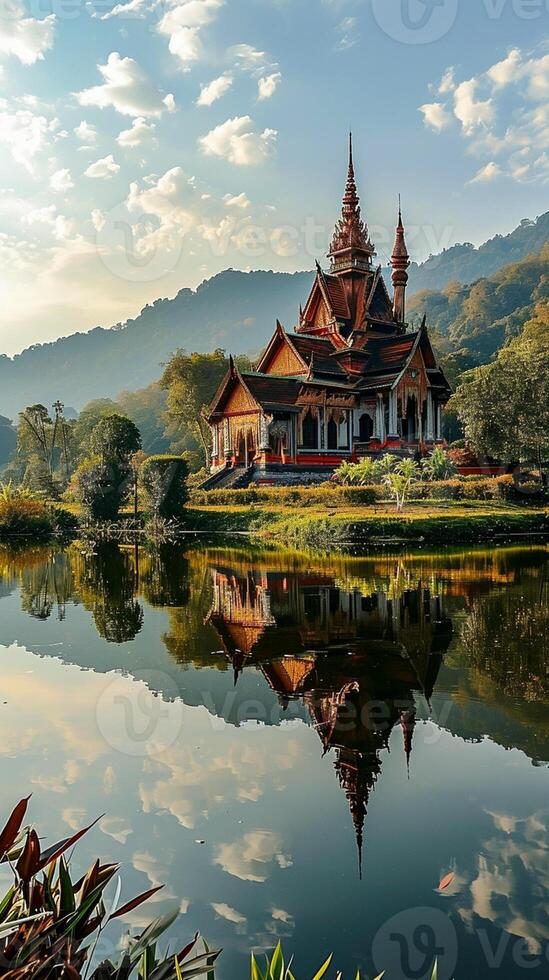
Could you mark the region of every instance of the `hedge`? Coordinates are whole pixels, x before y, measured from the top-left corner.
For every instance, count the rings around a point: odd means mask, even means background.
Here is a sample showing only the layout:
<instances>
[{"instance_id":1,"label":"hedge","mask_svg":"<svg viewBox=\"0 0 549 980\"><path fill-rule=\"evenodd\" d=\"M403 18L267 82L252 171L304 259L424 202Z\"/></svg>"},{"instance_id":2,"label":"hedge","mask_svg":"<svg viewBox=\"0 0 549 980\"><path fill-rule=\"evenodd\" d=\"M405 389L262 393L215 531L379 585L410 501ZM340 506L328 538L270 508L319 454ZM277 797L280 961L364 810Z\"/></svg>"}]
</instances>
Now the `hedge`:
<instances>
[{"instance_id":1,"label":"hedge","mask_svg":"<svg viewBox=\"0 0 549 980\"><path fill-rule=\"evenodd\" d=\"M241 507L265 504L275 507L303 508L309 506L319 506L334 507L343 505L358 506L370 506L378 502L387 501L391 498L390 490L383 485L356 487L326 483L315 486L253 486L240 490L220 489L191 491L190 503L199 506L222 506ZM501 500L525 504L543 502L545 496L537 484L521 484L520 490L511 475L481 478L474 477L456 478L443 481L422 481L412 489L411 500Z\"/></svg>"}]
</instances>

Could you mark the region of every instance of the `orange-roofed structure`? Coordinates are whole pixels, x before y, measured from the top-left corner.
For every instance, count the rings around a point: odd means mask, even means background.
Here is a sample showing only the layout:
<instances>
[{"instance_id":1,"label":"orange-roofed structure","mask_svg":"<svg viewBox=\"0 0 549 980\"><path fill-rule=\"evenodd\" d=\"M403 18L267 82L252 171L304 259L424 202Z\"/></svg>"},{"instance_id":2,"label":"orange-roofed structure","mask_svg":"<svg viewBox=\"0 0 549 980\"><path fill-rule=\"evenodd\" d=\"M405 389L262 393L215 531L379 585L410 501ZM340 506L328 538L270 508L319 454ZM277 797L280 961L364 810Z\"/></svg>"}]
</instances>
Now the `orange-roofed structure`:
<instances>
[{"instance_id":1,"label":"orange-roofed structure","mask_svg":"<svg viewBox=\"0 0 549 980\"><path fill-rule=\"evenodd\" d=\"M410 264L400 206L391 261L393 296L389 294L380 266L374 266L375 250L360 209L350 138L348 171L341 212L328 253L330 268L325 272L318 263L311 291L292 333L277 322L275 332L253 371L240 371L231 358L229 370L206 413L212 434L211 476L206 486L238 486L250 482L292 482L329 475L342 461L389 452L405 455L423 455L443 440L442 411L451 391L431 345L425 321L418 331L408 332L406 321L406 289Z\"/></svg>"}]
</instances>

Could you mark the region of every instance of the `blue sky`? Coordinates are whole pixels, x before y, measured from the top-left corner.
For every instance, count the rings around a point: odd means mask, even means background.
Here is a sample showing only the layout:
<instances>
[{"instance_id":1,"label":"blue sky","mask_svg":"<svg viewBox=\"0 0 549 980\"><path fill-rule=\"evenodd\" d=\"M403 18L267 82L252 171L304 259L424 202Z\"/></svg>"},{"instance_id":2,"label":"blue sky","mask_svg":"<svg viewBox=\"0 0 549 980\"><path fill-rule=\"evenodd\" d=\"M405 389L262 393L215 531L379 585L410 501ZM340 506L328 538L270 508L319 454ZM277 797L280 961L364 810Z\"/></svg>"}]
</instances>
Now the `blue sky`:
<instances>
[{"instance_id":1,"label":"blue sky","mask_svg":"<svg viewBox=\"0 0 549 980\"><path fill-rule=\"evenodd\" d=\"M224 268L307 269L324 254L339 207L345 174L347 130L353 127L358 188L381 262L391 250L398 192L402 193L410 249L418 260L457 241L482 241L546 210L549 169L549 0L121 0L2 0L0 23L0 254L2 258L0 352L14 353L29 345L99 324L107 326L133 315L147 302L199 282Z\"/></svg>"}]
</instances>

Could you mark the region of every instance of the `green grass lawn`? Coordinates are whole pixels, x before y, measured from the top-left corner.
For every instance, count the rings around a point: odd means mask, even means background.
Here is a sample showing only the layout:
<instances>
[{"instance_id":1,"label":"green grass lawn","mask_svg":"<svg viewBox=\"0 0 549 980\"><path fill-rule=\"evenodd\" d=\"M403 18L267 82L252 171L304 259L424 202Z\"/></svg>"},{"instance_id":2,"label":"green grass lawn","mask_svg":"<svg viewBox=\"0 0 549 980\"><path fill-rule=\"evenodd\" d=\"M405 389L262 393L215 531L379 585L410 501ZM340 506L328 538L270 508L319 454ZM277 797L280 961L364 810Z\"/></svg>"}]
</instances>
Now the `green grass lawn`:
<instances>
[{"instance_id":1,"label":"green grass lawn","mask_svg":"<svg viewBox=\"0 0 549 980\"><path fill-rule=\"evenodd\" d=\"M411 502L400 515L389 501L362 507L345 506L335 507L316 505L297 508L283 505L187 507L189 529L230 533L247 531L264 540L326 548L348 543L358 544L381 538L398 538L417 541L422 539L438 543L497 540L517 534L544 534L548 530L547 509L539 507L525 507L496 501L446 502L419 501Z\"/></svg>"}]
</instances>

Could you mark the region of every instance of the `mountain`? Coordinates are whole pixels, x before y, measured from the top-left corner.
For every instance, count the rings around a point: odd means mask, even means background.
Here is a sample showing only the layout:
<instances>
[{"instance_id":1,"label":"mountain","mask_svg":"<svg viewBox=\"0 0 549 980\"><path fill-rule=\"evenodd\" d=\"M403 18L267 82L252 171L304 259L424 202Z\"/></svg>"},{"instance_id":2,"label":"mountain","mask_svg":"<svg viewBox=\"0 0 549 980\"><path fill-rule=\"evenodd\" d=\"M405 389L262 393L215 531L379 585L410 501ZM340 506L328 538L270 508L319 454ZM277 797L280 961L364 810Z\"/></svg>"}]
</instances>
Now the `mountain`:
<instances>
[{"instance_id":1,"label":"mountain","mask_svg":"<svg viewBox=\"0 0 549 980\"><path fill-rule=\"evenodd\" d=\"M518 334L525 322L532 317L536 304L549 300L549 242L544 245L539 253L507 265L491 277L481 279L466 287L454 281L438 291L421 291L412 297L408 305L408 316L412 324L418 325L424 313L431 331L440 333L447 350L460 350L467 354L471 363L487 363L502 345Z\"/></svg>"},{"instance_id":2,"label":"mountain","mask_svg":"<svg viewBox=\"0 0 549 980\"><path fill-rule=\"evenodd\" d=\"M481 278L492 276L505 265L519 261L528 255L538 252L549 239L549 211L534 220L524 219L516 229L506 236L498 235L477 248L469 243L455 245L436 255L432 256L420 265L412 263L409 272L409 288L411 293L423 290L441 290L450 282L471 283Z\"/></svg>"},{"instance_id":3,"label":"mountain","mask_svg":"<svg viewBox=\"0 0 549 980\"><path fill-rule=\"evenodd\" d=\"M237 353L259 351L271 335L276 317L289 329L295 325L299 304L306 300L313 277L312 271L292 274L260 271L246 273L229 269L202 283L197 290L183 289L172 299L160 299L145 307L137 317L109 329L98 327L86 334L78 333L48 344L33 346L12 359L0 354L0 413L13 418L24 406L39 402L50 406L58 397L68 406L80 409L89 399L114 397L124 389L131 391L145 387L159 377L162 365L177 348L206 353L218 347ZM454 312L460 316L459 304L448 296L438 301L423 291L447 289L450 282L467 283L492 275L506 263L514 262L540 249L549 238L549 212L534 221L525 220L509 236L497 236L477 249L470 245L457 245L411 269L410 293L421 289L419 297L412 298L410 309L417 311L424 304L430 323L446 325L446 333ZM492 330L488 307L483 322L492 335L485 349L491 352L498 337L504 337L510 325L506 323ZM507 317L514 312L506 306L502 314L499 300L493 318ZM525 294L520 302L526 306L530 301Z\"/></svg>"},{"instance_id":4,"label":"mountain","mask_svg":"<svg viewBox=\"0 0 549 980\"><path fill-rule=\"evenodd\" d=\"M258 271L249 273L227 270L201 284L196 291L184 288L172 299L160 299L144 308L136 318L110 329L97 328L85 334L78 333L52 343L31 347L12 359L0 355L0 413L13 417L24 406L39 402L49 406L58 398L66 404L79 409L93 397L115 397L122 389L134 390L148 385L161 375L161 366L177 348L183 348L190 352L208 352L220 347L236 352L258 351L271 336L277 316L289 329L295 325L299 305L307 296L313 277L312 273L289 274Z\"/></svg>"}]
</instances>

